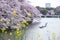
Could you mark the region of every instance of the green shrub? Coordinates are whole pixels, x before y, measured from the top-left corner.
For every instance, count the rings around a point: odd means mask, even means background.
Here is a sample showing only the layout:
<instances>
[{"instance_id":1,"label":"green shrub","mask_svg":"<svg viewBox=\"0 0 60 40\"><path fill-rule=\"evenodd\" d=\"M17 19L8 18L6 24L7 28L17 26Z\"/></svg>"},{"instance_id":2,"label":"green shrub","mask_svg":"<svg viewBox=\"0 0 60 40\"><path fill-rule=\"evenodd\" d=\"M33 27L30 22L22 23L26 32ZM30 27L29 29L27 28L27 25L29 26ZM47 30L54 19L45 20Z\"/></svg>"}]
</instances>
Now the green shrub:
<instances>
[{"instance_id":1,"label":"green shrub","mask_svg":"<svg viewBox=\"0 0 60 40\"><path fill-rule=\"evenodd\" d=\"M60 15L60 12L56 12L58 13L55 13L55 15Z\"/></svg>"},{"instance_id":2,"label":"green shrub","mask_svg":"<svg viewBox=\"0 0 60 40\"><path fill-rule=\"evenodd\" d=\"M46 9L42 9L44 10L41 10L41 13L44 15L46 15L48 11Z\"/></svg>"}]
</instances>

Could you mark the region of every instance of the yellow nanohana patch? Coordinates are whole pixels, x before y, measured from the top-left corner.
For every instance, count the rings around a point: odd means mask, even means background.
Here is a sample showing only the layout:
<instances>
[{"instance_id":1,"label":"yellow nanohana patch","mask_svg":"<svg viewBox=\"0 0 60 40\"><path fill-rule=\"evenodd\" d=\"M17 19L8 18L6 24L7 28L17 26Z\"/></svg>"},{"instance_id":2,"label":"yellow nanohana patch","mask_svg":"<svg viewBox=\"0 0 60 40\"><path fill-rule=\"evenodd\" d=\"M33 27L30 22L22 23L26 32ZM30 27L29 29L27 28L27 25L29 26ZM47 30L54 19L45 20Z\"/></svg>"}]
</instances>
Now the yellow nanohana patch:
<instances>
[{"instance_id":1,"label":"yellow nanohana patch","mask_svg":"<svg viewBox=\"0 0 60 40\"><path fill-rule=\"evenodd\" d=\"M17 15L17 13L14 9L13 14L13 15Z\"/></svg>"},{"instance_id":2,"label":"yellow nanohana patch","mask_svg":"<svg viewBox=\"0 0 60 40\"><path fill-rule=\"evenodd\" d=\"M5 34L7 34L7 31L5 31Z\"/></svg>"},{"instance_id":3,"label":"yellow nanohana patch","mask_svg":"<svg viewBox=\"0 0 60 40\"><path fill-rule=\"evenodd\" d=\"M40 32L39 33L38 31L37 36L40 37Z\"/></svg>"},{"instance_id":4,"label":"yellow nanohana patch","mask_svg":"<svg viewBox=\"0 0 60 40\"><path fill-rule=\"evenodd\" d=\"M17 35L19 32L20 31L17 31Z\"/></svg>"},{"instance_id":5,"label":"yellow nanohana patch","mask_svg":"<svg viewBox=\"0 0 60 40\"><path fill-rule=\"evenodd\" d=\"M15 30L19 31L21 29L18 28Z\"/></svg>"},{"instance_id":6,"label":"yellow nanohana patch","mask_svg":"<svg viewBox=\"0 0 60 40\"><path fill-rule=\"evenodd\" d=\"M7 39L10 40L12 39Z\"/></svg>"},{"instance_id":7,"label":"yellow nanohana patch","mask_svg":"<svg viewBox=\"0 0 60 40\"><path fill-rule=\"evenodd\" d=\"M4 27L0 30L2 30L3 33L6 29Z\"/></svg>"},{"instance_id":8,"label":"yellow nanohana patch","mask_svg":"<svg viewBox=\"0 0 60 40\"><path fill-rule=\"evenodd\" d=\"M27 15L28 17L32 17L31 13L28 13Z\"/></svg>"},{"instance_id":9,"label":"yellow nanohana patch","mask_svg":"<svg viewBox=\"0 0 60 40\"><path fill-rule=\"evenodd\" d=\"M29 25L27 22L26 25Z\"/></svg>"},{"instance_id":10,"label":"yellow nanohana patch","mask_svg":"<svg viewBox=\"0 0 60 40\"><path fill-rule=\"evenodd\" d=\"M27 21L26 20L22 20L22 23L27 23Z\"/></svg>"},{"instance_id":11,"label":"yellow nanohana patch","mask_svg":"<svg viewBox=\"0 0 60 40\"><path fill-rule=\"evenodd\" d=\"M9 23L10 22L6 22L7 26Z\"/></svg>"},{"instance_id":12,"label":"yellow nanohana patch","mask_svg":"<svg viewBox=\"0 0 60 40\"><path fill-rule=\"evenodd\" d=\"M55 37L56 35L56 33L54 32L52 32L52 37Z\"/></svg>"},{"instance_id":13,"label":"yellow nanohana patch","mask_svg":"<svg viewBox=\"0 0 60 40\"><path fill-rule=\"evenodd\" d=\"M60 39L60 36L58 36L58 39Z\"/></svg>"},{"instance_id":14,"label":"yellow nanohana patch","mask_svg":"<svg viewBox=\"0 0 60 40\"><path fill-rule=\"evenodd\" d=\"M12 32L10 32L10 35L12 35Z\"/></svg>"},{"instance_id":15,"label":"yellow nanohana patch","mask_svg":"<svg viewBox=\"0 0 60 40\"><path fill-rule=\"evenodd\" d=\"M16 24L16 26L20 26L20 24Z\"/></svg>"},{"instance_id":16,"label":"yellow nanohana patch","mask_svg":"<svg viewBox=\"0 0 60 40\"><path fill-rule=\"evenodd\" d=\"M2 18L0 18L0 22L2 22Z\"/></svg>"}]
</instances>

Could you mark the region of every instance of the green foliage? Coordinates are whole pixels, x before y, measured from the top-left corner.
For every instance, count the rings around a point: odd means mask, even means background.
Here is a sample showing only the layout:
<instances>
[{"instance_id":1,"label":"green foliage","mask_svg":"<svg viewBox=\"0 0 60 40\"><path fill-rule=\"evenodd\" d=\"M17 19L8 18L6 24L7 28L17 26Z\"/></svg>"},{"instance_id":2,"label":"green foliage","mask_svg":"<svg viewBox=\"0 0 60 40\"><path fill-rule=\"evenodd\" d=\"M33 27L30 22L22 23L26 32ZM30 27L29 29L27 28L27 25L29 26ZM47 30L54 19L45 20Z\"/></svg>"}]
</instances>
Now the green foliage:
<instances>
[{"instance_id":1,"label":"green foliage","mask_svg":"<svg viewBox=\"0 0 60 40\"><path fill-rule=\"evenodd\" d=\"M38 6L35 7L44 15L46 15L48 11L46 8L41 8Z\"/></svg>"},{"instance_id":2,"label":"green foliage","mask_svg":"<svg viewBox=\"0 0 60 40\"><path fill-rule=\"evenodd\" d=\"M55 13L55 15L60 15L60 12L56 12L58 13Z\"/></svg>"},{"instance_id":3,"label":"green foliage","mask_svg":"<svg viewBox=\"0 0 60 40\"><path fill-rule=\"evenodd\" d=\"M52 10L53 9L54 10L56 8L45 8L48 10Z\"/></svg>"},{"instance_id":4,"label":"green foliage","mask_svg":"<svg viewBox=\"0 0 60 40\"><path fill-rule=\"evenodd\" d=\"M49 10L44 9L40 11L43 15L46 15L48 11Z\"/></svg>"},{"instance_id":5,"label":"green foliage","mask_svg":"<svg viewBox=\"0 0 60 40\"><path fill-rule=\"evenodd\" d=\"M24 28L20 29L19 28L14 30L8 29L3 32L2 31L1 29L0 31L0 40L22 40L25 32L26 31L26 27L24 30Z\"/></svg>"},{"instance_id":6,"label":"green foliage","mask_svg":"<svg viewBox=\"0 0 60 40\"><path fill-rule=\"evenodd\" d=\"M28 28L28 26L30 22L28 22L25 20L22 21L25 26L26 27L14 29L6 29L4 28L0 29L0 40L22 40L25 32Z\"/></svg>"},{"instance_id":7,"label":"green foliage","mask_svg":"<svg viewBox=\"0 0 60 40\"><path fill-rule=\"evenodd\" d=\"M38 6L35 7L40 11L42 9Z\"/></svg>"},{"instance_id":8,"label":"green foliage","mask_svg":"<svg viewBox=\"0 0 60 40\"><path fill-rule=\"evenodd\" d=\"M46 15L49 10L54 10L55 8L50 7L52 8L44 8L37 6L35 7L44 15Z\"/></svg>"}]
</instances>

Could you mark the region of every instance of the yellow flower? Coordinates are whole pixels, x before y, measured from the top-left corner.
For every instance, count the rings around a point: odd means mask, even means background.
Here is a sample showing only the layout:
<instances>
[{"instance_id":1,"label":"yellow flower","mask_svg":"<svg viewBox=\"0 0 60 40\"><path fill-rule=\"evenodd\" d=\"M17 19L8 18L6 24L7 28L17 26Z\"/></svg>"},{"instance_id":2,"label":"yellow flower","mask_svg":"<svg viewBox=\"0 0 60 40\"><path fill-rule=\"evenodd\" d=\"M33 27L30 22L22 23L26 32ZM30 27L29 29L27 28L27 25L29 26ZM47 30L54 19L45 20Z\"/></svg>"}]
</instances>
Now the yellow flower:
<instances>
[{"instance_id":1,"label":"yellow flower","mask_svg":"<svg viewBox=\"0 0 60 40\"><path fill-rule=\"evenodd\" d=\"M7 34L7 31L5 31L5 34Z\"/></svg>"},{"instance_id":2,"label":"yellow flower","mask_svg":"<svg viewBox=\"0 0 60 40\"><path fill-rule=\"evenodd\" d=\"M10 40L12 39L7 39Z\"/></svg>"},{"instance_id":3,"label":"yellow flower","mask_svg":"<svg viewBox=\"0 0 60 40\"><path fill-rule=\"evenodd\" d=\"M56 34L55 32L52 32L52 37L55 38Z\"/></svg>"},{"instance_id":4,"label":"yellow flower","mask_svg":"<svg viewBox=\"0 0 60 40\"><path fill-rule=\"evenodd\" d=\"M29 28L27 27L26 27L27 29Z\"/></svg>"},{"instance_id":5,"label":"yellow flower","mask_svg":"<svg viewBox=\"0 0 60 40\"><path fill-rule=\"evenodd\" d=\"M12 34L12 32L10 32L10 37Z\"/></svg>"},{"instance_id":6,"label":"yellow flower","mask_svg":"<svg viewBox=\"0 0 60 40\"><path fill-rule=\"evenodd\" d=\"M18 37L22 35L20 32L18 35Z\"/></svg>"},{"instance_id":7,"label":"yellow flower","mask_svg":"<svg viewBox=\"0 0 60 40\"><path fill-rule=\"evenodd\" d=\"M20 24L16 24L16 26L20 26Z\"/></svg>"},{"instance_id":8,"label":"yellow flower","mask_svg":"<svg viewBox=\"0 0 60 40\"><path fill-rule=\"evenodd\" d=\"M2 18L0 18L0 22L2 22Z\"/></svg>"},{"instance_id":9,"label":"yellow flower","mask_svg":"<svg viewBox=\"0 0 60 40\"><path fill-rule=\"evenodd\" d=\"M0 30L2 30L3 33L6 29L4 27Z\"/></svg>"},{"instance_id":10,"label":"yellow flower","mask_svg":"<svg viewBox=\"0 0 60 40\"><path fill-rule=\"evenodd\" d=\"M27 23L27 21L23 19L22 22L23 23Z\"/></svg>"},{"instance_id":11,"label":"yellow flower","mask_svg":"<svg viewBox=\"0 0 60 40\"><path fill-rule=\"evenodd\" d=\"M21 29L18 28L15 30L19 31Z\"/></svg>"},{"instance_id":12,"label":"yellow flower","mask_svg":"<svg viewBox=\"0 0 60 40\"><path fill-rule=\"evenodd\" d=\"M17 13L14 9L13 14L13 15L17 15Z\"/></svg>"},{"instance_id":13,"label":"yellow flower","mask_svg":"<svg viewBox=\"0 0 60 40\"><path fill-rule=\"evenodd\" d=\"M17 31L17 35L19 32L20 31Z\"/></svg>"},{"instance_id":14,"label":"yellow flower","mask_svg":"<svg viewBox=\"0 0 60 40\"><path fill-rule=\"evenodd\" d=\"M27 15L28 17L32 17L31 13L27 13L29 14Z\"/></svg>"},{"instance_id":15,"label":"yellow flower","mask_svg":"<svg viewBox=\"0 0 60 40\"><path fill-rule=\"evenodd\" d=\"M29 25L27 22L26 25Z\"/></svg>"},{"instance_id":16,"label":"yellow flower","mask_svg":"<svg viewBox=\"0 0 60 40\"><path fill-rule=\"evenodd\" d=\"M7 26L9 23L10 22L6 22Z\"/></svg>"},{"instance_id":17,"label":"yellow flower","mask_svg":"<svg viewBox=\"0 0 60 40\"><path fill-rule=\"evenodd\" d=\"M39 33L38 31L37 36L40 37L40 32Z\"/></svg>"},{"instance_id":18,"label":"yellow flower","mask_svg":"<svg viewBox=\"0 0 60 40\"><path fill-rule=\"evenodd\" d=\"M25 26L27 25L23 24L24 27L27 27Z\"/></svg>"},{"instance_id":19,"label":"yellow flower","mask_svg":"<svg viewBox=\"0 0 60 40\"><path fill-rule=\"evenodd\" d=\"M60 36L58 36L58 39L60 39Z\"/></svg>"}]
</instances>

